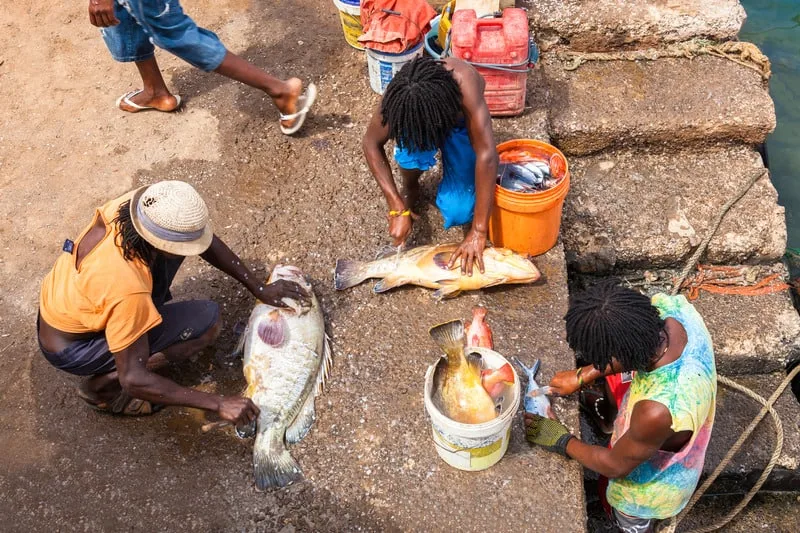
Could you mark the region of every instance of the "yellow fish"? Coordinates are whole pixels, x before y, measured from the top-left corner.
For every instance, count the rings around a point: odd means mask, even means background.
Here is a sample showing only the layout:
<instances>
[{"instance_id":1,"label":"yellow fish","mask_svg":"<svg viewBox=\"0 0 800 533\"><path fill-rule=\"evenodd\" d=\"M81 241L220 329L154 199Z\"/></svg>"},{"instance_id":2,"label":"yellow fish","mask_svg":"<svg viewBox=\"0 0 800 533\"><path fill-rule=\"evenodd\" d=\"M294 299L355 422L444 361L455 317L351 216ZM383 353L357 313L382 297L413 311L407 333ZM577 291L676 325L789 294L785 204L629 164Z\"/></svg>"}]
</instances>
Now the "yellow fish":
<instances>
[{"instance_id":1,"label":"yellow fish","mask_svg":"<svg viewBox=\"0 0 800 533\"><path fill-rule=\"evenodd\" d=\"M361 262L341 259L337 261L335 273L335 289L342 290L355 286L370 278L384 278L374 286L374 292L380 293L401 285L410 284L437 289L432 296L437 299L452 297L463 291L474 290L503 284L536 282L541 275L535 265L528 259L508 249L500 248L485 248L483 255L485 272L481 273L475 264L472 276L461 275L460 258L451 270L447 268L452 252L457 249L458 244L449 244L421 246L370 262Z\"/></svg>"},{"instance_id":2,"label":"yellow fish","mask_svg":"<svg viewBox=\"0 0 800 533\"><path fill-rule=\"evenodd\" d=\"M440 358L433 375L434 399L438 399L439 406L445 416L457 422L469 424L477 424L493 420L497 415L494 403L482 385L481 378L482 363L480 355L475 352L465 357L465 337L463 324L459 319L431 328L429 333L445 353L446 357Z\"/></svg>"}]
</instances>

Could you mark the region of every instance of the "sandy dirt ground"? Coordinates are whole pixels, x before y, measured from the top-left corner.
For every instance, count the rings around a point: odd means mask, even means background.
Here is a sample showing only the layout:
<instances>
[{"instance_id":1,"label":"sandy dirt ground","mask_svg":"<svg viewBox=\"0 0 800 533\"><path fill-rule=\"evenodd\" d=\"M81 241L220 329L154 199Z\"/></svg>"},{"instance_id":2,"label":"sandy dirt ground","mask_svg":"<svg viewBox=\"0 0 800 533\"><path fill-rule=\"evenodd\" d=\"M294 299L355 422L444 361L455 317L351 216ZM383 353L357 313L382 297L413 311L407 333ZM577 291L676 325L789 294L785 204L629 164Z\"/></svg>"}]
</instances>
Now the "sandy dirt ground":
<instances>
[{"instance_id":1,"label":"sandy dirt ground","mask_svg":"<svg viewBox=\"0 0 800 533\"><path fill-rule=\"evenodd\" d=\"M89 25L85 1L48 3L38 0L18 0L0 9L0 222L0 445L0 519L3 531L88 530L294 531L299 530L485 530L488 526L519 530L545 523L562 531L583 531L584 504L579 467L527 446L516 418L508 456L496 467L482 474L459 473L443 465L435 454L422 404L422 377L437 353L425 334L429 325L467 315L478 301L492 308L498 349L527 359L543 357L544 379L574 363L565 347L560 319L567 303L563 253L558 247L538 262L548 279L535 286L489 291L436 306L423 289L409 289L375 297L366 285L341 294L332 293L332 270L337 257L368 258L385 242L385 206L360 154L360 136L378 97L368 89L364 56L346 45L331 1L186 0L183 7L202 25L217 31L229 48L282 77L293 75L318 83L321 98L301 135L292 139L281 136L272 102L258 91L194 69L163 52L156 53L170 87L185 98L186 108L177 114L124 114L112 106L117 96L139 85L134 66L113 63L96 29ZM283 491L260 494L252 488L251 444L225 431L202 435L203 412L174 408L144 419L111 418L87 409L75 394L76 379L52 369L37 351L34 334L39 284L67 238L74 238L89 221L94 207L138 185L164 179L180 179L192 183L206 198L218 234L262 275L279 261L299 265L307 272L321 298L334 342L335 368L327 394L318 401L318 419L309 437L291 451L305 470L307 481ZM218 344L191 364L169 371L176 380L206 390L235 394L242 391L241 362L228 356L253 301L236 283L193 258L181 271L173 292L177 298L210 297L222 303L226 326ZM461 239L461 231L442 232L439 214L428 205L413 238L418 242ZM576 406L561 402L556 410L577 430ZM428 201L432 199L436 175L424 182ZM506 121L511 130L523 123Z\"/></svg>"}]
</instances>

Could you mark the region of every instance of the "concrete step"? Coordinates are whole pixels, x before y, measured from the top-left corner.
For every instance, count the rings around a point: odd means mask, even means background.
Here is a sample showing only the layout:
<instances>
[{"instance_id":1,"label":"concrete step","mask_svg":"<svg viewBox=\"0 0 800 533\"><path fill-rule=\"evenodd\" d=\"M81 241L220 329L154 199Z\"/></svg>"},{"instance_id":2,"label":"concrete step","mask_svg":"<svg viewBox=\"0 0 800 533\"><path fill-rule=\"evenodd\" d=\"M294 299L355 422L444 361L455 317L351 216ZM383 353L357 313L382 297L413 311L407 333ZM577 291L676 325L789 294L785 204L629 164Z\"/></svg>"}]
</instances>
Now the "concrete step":
<instances>
[{"instance_id":1,"label":"concrete step","mask_svg":"<svg viewBox=\"0 0 800 533\"><path fill-rule=\"evenodd\" d=\"M797 496L793 494L758 494L739 515L723 528L719 529L719 533L752 533L756 531L762 531L772 533L795 533L800 531L800 507ZM713 524L727 515L740 502L741 497L737 495L704 498L700 500L693 510L679 526L678 531L688 531Z\"/></svg>"},{"instance_id":2,"label":"concrete step","mask_svg":"<svg viewBox=\"0 0 800 533\"><path fill-rule=\"evenodd\" d=\"M789 291L753 296L723 295L701 291L699 297L692 302L703 318L713 338L717 370L720 374L729 375L766 374L785 370L788 363L800 357L800 316L793 306ZM648 294L670 291L677 273L674 269L620 274L621 280ZM767 266L753 267L753 274L757 280L771 273L777 273L784 280L788 280L786 269L782 262ZM597 277L577 275L573 280L572 290L577 290L596 281Z\"/></svg>"},{"instance_id":3,"label":"concrete step","mask_svg":"<svg viewBox=\"0 0 800 533\"><path fill-rule=\"evenodd\" d=\"M775 425L768 414L708 491L709 494L722 493L743 493L751 488L772 456L776 440ZM716 417L704 467L704 477L712 473L745 429L761 409L761 405L739 392L720 384L718 388ZM768 491L800 491L800 404L789 386L774 405L783 425L784 440L781 454L772 473L762 489ZM766 375L736 376L732 378L735 382L748 388L767 400L786 377L784 371Z\"/></svg>"},{"instance_id":4,"label":"concrete step","mask_svg":"<svg viewBox=\"0 0 800 533\"><path fill-rule=\"evenodd\" d=\"M681 266L705 236L720 208L763 164L760 155L750 147L725 145L692 150L617 149L589 156L570 158L571 189L565 202L562 231L569 266L579 272L600 273L616 270ZM768 178L761 178L728 214L711 242L704 260L711 263L775 262L784 254L786 243L786 225L783 207L777 205L777 193Z\"/></svg>"},{"instance_id":5,"label":"concrete step","mask_svg":"<svg viewBox=\"0 0 800 533\"><path fill-rule=\"evenodd\" d=\"M690 59L663 58L655 61L625 61L590 62L573 71L565 70L562 62L550 54L543 59L542 67L548 88L550 133L554 143L569 155L583 155L611 147L647 144L660 144L679 147L719 141L741 142L754 145L762 143L775 126L774 107L766 86L757 72L725 59L707 56Z\"/></svg>"},{"instance_id":6,"label":"concrete step","mask_svg":"<svg viewBox=\"0 0 800 533\"><path fill-rule=\"evenodd\" d=\"M746 17L745 12L738 0L716 0L712 2L705 0L628 0L624 2L611 2L603 0L522 0L517 4L528 9L532 29L541 48L545 50L558 46L580 51L599 51L656 45L660 43L684 41L698 37L716 40L729 40L736 37Z\"/></svg>"}]
</instances>

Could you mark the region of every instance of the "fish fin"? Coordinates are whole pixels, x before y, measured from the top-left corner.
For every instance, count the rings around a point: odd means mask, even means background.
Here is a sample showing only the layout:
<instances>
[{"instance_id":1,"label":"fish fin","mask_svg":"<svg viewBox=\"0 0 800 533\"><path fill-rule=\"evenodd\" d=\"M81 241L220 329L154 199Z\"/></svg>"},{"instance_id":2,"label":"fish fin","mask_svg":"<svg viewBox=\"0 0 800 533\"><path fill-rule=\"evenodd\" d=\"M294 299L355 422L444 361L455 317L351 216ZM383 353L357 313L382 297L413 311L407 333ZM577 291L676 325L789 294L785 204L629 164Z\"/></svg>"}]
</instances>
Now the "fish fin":
<instances>
[{"instance_id":1,"label":"fish fin","mask_svg":"<svg viewBox=\"0 0 800 533\"><path fill-rule=\"evenodd\" d=\"M448 354L459 351L463 352L465 337L464 326L462 320L455 320L432 327L429 331L430 336L440 347L444 352Z\"/></svg>"},{"instance_id":2,"label":"fish fin","mask_svg":"<svg viewBox=\"0 0 800 533\"><path fill-rule=\"evenodd\" d=\"M303 439L309 432L315 420L315 394L309 394L306 399L299 413L286 430L286 442L290 444L296 443ZM320 372L323 370L320 367Z\"/></svg>"},{"instance_id":3,"label":"fish fin","mask_svg":"<svg viewBox=\"0 0 800 533\"><path fill-rule=\"evenodd\" d=\"M444 270L452 270L448 266L452 252L448 251L446 252L439 252L433 256L432 260L437 267ZM460 265L454 265L453 269L454 268Z\"/></svg>"},{"instance_id":4,"label":"fish fin","mask_svg":"<svg viewBox=\"0 0 800 533\"><path fill-rule=\"evenodd\" d=\"M287 325L285 320L279 310L273 310L267 315L266 319L260 321L257 327L257 332L260 339L265 343L273 347L277 347L282 345L286 338L286 333Z\"/></svg>"},{"instance_id":5,"label":"fish fin","mask_svg":"<svg viewBox=\"0 0 800 533\"><path fill-rule=\"evenodd\" d=\"M375 293L382 293L394 288L405 284L409 281L406 279L391 275L386 277L381 280L372 288Z\"/></svg>"},{"instance_id":6,"label":"fish fin","mask_svg":"<svg viewBox=\"0 0 800 533\"><path fill-rule=\"evenodd\" d=\"M383 259L389 257L397 255L403 250L403 245L398 246L386 245L378 249L375 256L375 260Z\"/></svg>"},{"instance_id":7,"label":"fish fin","mask_svg":"<svg viewBox=\"0 0 800 533\"><path fill-rule=\"evenodd\" d=\"M467 355L466 359L469 366L479 377L482 373L483 367L483 360L482 355L476 352L472 352Z\"/></svg>"},{"instance_id":8,"label":"fish fin","mask_svg":"<svg viewBox=\"0 0 800 533\"><path fill-rule=\"evenodd\" d=\"M284 440L285 431L269 427L266 431L258 433L254 444L253 453L255 483L258 490L263 490L280 487L284 487L302 479L303 477L301 468L292 457L286 448Z\"/></svg>"},{"instance_id":9,"label":"fish fin","mask_svg":"<svg viewBox=\"0 0 800 533\"><path fill-rule=\"evenodd\" d=\"M361 283L370 277L367 268L367 264L359 261L339 259L336 264L335 271L334 282L336 290L343 290L352 287Z\"/></svg>"},{"instance_id":10,"label":"fish fin","mask_svg":"<svg viewBox=\"0 0 800 533\"><path fill-rule=\"evenodd\" d=\"M248 329L250 328L245 328L245 329L240 336L232 353L231 354L231 358L238 356L243 354L245 343L246 338L248 334Z\"/></svg>"},{"instance_id":11,"label":"fish fin","mask_svg":"<svg viewBox=\"0 0 800 533\"><path fill-rule=\"evenodd\" d=\"M525 365L516 357L511 356L512 361L520 367L529 379L534 379L537 372L538 372L540 364L540 360L536 359L533 364L529 367Z\"/></svg>"},{"instance_id":12,"label":"fish fin","mask_svg":"<svg viewBox=\"0 0 800 533\"><path fill-rule=\"evenodd\" d=\"M458 279L454 280L445 280L436 282L441 286L431 295L435 300L439 300L456 297L461 291Z\"/></svg>"},{"instance_id":13,"label":"fish fin","mask_svg":"<svg viewBox=\"0 0 800 533\"><path fill-rule=\"evenodd\" d=\"M313 396L317 396L323 392L326 383L333 363L331 344L330 337L325 333L323 344L323 360L317 375L316 385Z\"/></svg>"}]
</instances>

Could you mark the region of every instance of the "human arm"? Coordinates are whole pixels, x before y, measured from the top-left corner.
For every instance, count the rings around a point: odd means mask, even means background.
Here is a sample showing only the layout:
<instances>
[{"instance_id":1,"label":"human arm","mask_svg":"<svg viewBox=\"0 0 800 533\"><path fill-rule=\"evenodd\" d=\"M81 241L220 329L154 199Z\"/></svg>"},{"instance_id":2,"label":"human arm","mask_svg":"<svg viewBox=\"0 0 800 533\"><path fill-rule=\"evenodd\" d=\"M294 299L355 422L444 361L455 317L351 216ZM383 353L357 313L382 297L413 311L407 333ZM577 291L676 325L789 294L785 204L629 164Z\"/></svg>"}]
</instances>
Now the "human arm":
<instances>
[{"instance_id":1,"label":"human arm","mask_svg":"<svg viewBox=\"0 0 800 533\"><path fill-rule=\"evenodd\" d=\"M89 0L89 13L90 23L97 27L106 27L118 25L119 21L114 14L114 0Z\"/></svg>"},{"instance_id":2,"label":"human arm","mask_svg":"<svg viewBox=\"0 0 800 533\"><path fill-rule=\"evenodd\" d=\"M573 370L567 370L556 373L549 384L550 390L550 394L556 396L567 396L577 391L584 385L589 385L601 377L616 373L616 371L609 366L606 370L600 371L590 364Z\"/></svg>"},{"instance_id":3,"label":"human arm","mask_svg":"<svg viewBox=\"0 0 800 533\"><path fill-rule=\"evenodd\" d=\"M674 433L671 428L672 418L667 408L658 402L643 400L634 405L628 430L616 442L612 448L587 444L572 435L560 422L526 413L525 420L528 440L532 443L563 454L576 460L583 466L611 479L625 477L637 467L655 454Z\"/></svg>"},{"instance_id":4,"label":"human arm","mask_svg":"<svg viewBox=\"0 0 800 533\"><path fill-rule=\"evenodd\" d=\"M405 201L398 191L385 150L385 145L389 139L389 129L387 125L382 124L382 115L379 106L371 118L362 141L362 149L369 168L385 197L389 211L399 213L413 207L405 205ZM403 216L389 216L389 232L395 246L402 244L410 235L413 224L413 215Z\"/></svg>"},{"instance_id":5,"label":"human arm","mask_svg":"<svg viewBox=\"0 0 800 533\"><path fill-rule=\"evenodd\" d=\"M461 256L461 271L472 276L473 264L476 261L480 272L484 273L483 252L487 239L489 219L493 205L498 163L498 157L492 130L491 117L483 94L485 82L478 72L472 66L461 64L454 69L462 92L462 106L469 138L476 155L475 174L475 203L472 227L460 245L451 255L449 267L453 267L457 259Z\"/></svg>"},{"instance_id":6,"label":"human arm","mask_svg":"<svg viewBox=\"0 0 800 533\"><path fill-rule=\"evenodd\" d=\"M308 305L310 301L310 294L296 283L286 280L279 280L270 284L260 282L239 257L218 237L214 235L211 245L201 256L205 261L238 281L259 300L271 306L282 308L288 307L283 301L284 298L292 299L303 305Z\"/></svg>"},{"instance_id":7,"label":"human arm","mask_svg":"<svg viewBox=\"0 0 800 533\"><path fill-rule=\"evenodd\" d=\"M256 419L259 413L257 406L248 398L210 394L181 386L169 379L152 372L147 368L147 362L150 356L150 348L147 334L143 334L131 345L114 354L120 384L125 392L136 398L162 404L192 407L215 412L223 419L237 425L246 425Z\"/></svg>"}]
</instances>

